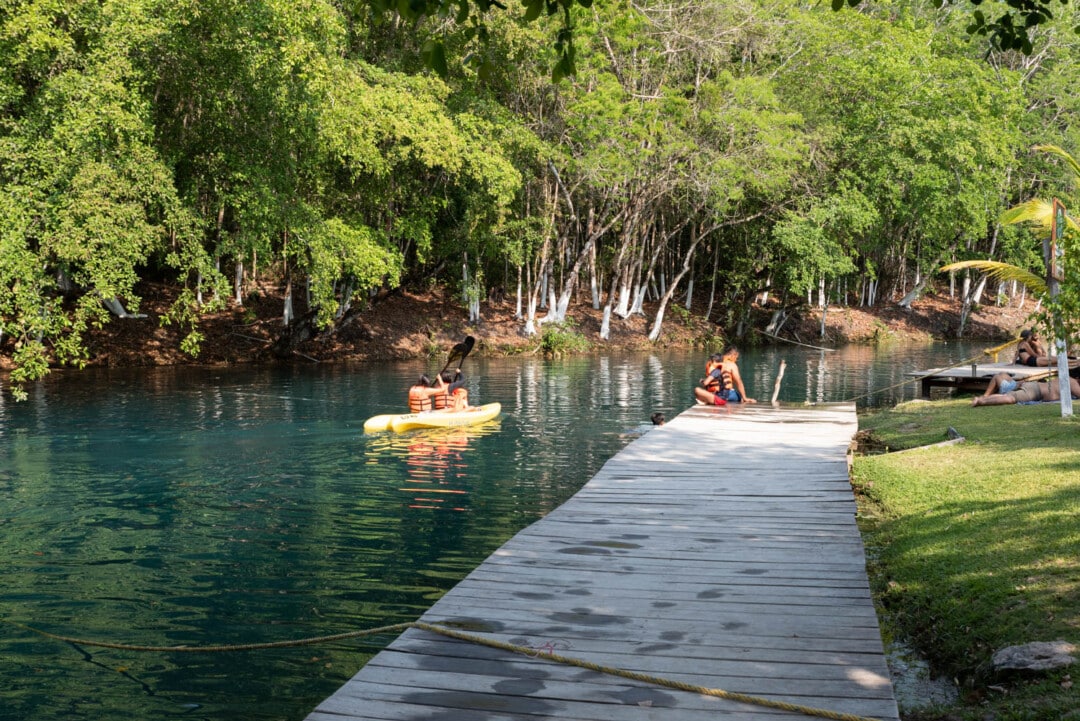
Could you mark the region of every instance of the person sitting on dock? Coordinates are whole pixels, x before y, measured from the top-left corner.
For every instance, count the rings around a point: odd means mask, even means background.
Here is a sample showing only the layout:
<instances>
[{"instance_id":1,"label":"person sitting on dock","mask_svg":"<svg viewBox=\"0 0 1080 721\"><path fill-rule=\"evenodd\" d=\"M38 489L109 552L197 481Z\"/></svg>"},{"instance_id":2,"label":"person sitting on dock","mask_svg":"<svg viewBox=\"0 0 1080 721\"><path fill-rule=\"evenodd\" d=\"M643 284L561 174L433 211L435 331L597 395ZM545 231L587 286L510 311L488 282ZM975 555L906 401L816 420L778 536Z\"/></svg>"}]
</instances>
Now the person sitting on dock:
<instances>
[{"instance_id":1,"label":"person sitting on dock","mask_svg":"<svg viewBox=\"0 0 1080 721\"><path fill-rule=\"evenodd\" d=\"M1016 363L1032 367L1048 367L1054 364L1053 360L1042 347L1034 329L1024 329L1020 335L1021 339L1017 347Z\"/></svg>"},{"instance_id":2,"label":"person sitting on dock","mask_svg":"<svg viewBox=\"0 0 1080 721\"><path fill-rule=\"evenodd\" d=\"M696 399L705 405L724 405L729 402L756 403L755 399L748 397L737 365L739 354L738 348L734 346L728 346L720 355L720 363L713 368L694 390Z\"/></svg>"},{"instance_id":3,"label":"person sitting on dock","mask_svg":"<svg viewBox=\"0 0 1080 721\"><path fill-rule=\"evenodd\" d=\"M1047 382L1027 381L1021 382L1019 386L1007 391L1001 391L1001 382L999 376L1007 376L1007 374L997 374L991 381L988 391L997 384L997 392L988 393L974 398L972 403L974 407L983 406L1007 405L1011 404L1060 401L1060 396L1057 379ZM1070 394L1073 400L1080 399L1080 381L1070 377Z\"/></svg>"}]
</instances>

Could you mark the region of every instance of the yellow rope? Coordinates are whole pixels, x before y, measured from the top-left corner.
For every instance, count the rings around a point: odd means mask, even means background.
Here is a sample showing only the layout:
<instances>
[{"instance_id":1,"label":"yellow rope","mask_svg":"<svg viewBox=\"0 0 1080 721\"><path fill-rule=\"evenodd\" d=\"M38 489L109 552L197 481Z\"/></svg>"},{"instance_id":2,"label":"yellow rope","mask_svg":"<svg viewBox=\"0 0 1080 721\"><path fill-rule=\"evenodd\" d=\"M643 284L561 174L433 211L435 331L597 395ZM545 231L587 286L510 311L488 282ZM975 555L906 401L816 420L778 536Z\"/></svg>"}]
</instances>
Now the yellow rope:
<instances>
[{"instance_id":1,"label":"yellow rope","mask_svg":"<svg viewBox=\"0 0 1080 721\"><path fill-rule=\"evenodd\" d=\"M915 382L937 375L938 371L935 370L889 386L873 390L867 393L849 398L841 402L847 403L874 395ZM977 361L983 354L981 351L980 354L971 357L954 364L950 367L965 365Z\"/></svg>"},{"instance_id":2,"label":"yellow rope","mask_svg":"<svg viewBox=\"0 0 1080 721\"><path fill-rule=\"evenodd\" d=\"M152 646L125 644L82 639L58 635L11 621L5 622L48 638L77 645L140 652L166 652L199 653L245 651L304 646L379 634L404 631L412 625L410 622L396 624L358 631L348 632L332 635L287 641L230 645L204 646Z\"/></svg>"},{"instance_id":3,"label":"yellow rope","mask_svg":"<svg viewBox=\"0 0 1080 721\"><path fill-rule=\"evenodd\" d=\"M55 634L4 619L8 623L48 638L77 645L142 652L176 652L199 653L243 651L302 646L392 632L399 632L413 628L476 644L586 669L654 685L760 706L842 721L878 721L873 718L838 712L691 684L642 673L607 666L554 653L537 654L537 649L503 642L420 621L401 623L363 630L290 641L194 647L190 646L146 646L87 640Z\"/></svg>"},{"instance_id":4,"label":"yellow rope","mask_svg":"<svg viewBox=\"0 0 1080 721\"><path fill-rule=\"evenodd\" d=\"M769 708L773 708L842 721L876 721L872 718L801 705L691 684L623 669L605 666L588 661L564 656L553 653L547 653L537 656L536 649L514 645L421 622L413 622L412 627L454 638L533 657L541 657L555 662L587 669L606 674L670 688Z\"/></svg>"}]
</instances>

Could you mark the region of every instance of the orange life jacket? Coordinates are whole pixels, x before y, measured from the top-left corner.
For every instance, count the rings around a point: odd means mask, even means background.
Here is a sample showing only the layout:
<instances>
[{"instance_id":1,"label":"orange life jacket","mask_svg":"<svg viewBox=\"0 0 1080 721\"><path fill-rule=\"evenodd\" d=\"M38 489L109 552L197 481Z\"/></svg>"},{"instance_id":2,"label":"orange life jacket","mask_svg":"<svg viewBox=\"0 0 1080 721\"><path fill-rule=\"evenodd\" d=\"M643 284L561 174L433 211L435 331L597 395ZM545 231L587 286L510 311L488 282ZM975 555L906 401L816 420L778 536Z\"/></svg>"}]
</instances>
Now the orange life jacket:
<instances>
[{"instance_id":1,"label":"orange life jacket","mask_svg":"<svg viewBox=\"0 0 1080 721\"><path fill-rule=\"evenodd\" d=\"M712 375L713 371L722 366L722 362L715 362L710 359L706 363L706 373L703 382L703 387L711 393L716 393L721 387L720 379Z\"/></svg>"},{"instance_id":2,"label":"orange life jacket","mask_svg":"<svg viewBox=\"0 0 1080 721\"><path fill-rule=\"evenodd\" d=\"M468 407L468 391L463 387L455 389L451 395L454 397L453 402L448 404L458 409L463 409Z\"/></svg>"},{"instance_id":3,"label":"orange life jacket","mask_svg":"<svg viewBox=\"0 0 1080 721\"><path fill-rule=\"evenodd\" d=\"M421 385L411 386L408 393L409 409L411 413L416 413L433 409L436 407L433 401L437 397L429 393L429 389Z\"/></svg>"},{"instance_id":4,"label":"orange life jacket","mask_svg":"<svg viewBox=\"0 0 1080 721\"><path fill-rule=\"evenodd\" d=\"M724 361L717 363L710 361L706 365L707 373L703 383L704 388L712 393L717 393L723 390L730 390L734 388L734 384L732 374L730 370L724 368ZM721 368L719 376L714 376L713 372Z\"/></svg>"}]
</instances>

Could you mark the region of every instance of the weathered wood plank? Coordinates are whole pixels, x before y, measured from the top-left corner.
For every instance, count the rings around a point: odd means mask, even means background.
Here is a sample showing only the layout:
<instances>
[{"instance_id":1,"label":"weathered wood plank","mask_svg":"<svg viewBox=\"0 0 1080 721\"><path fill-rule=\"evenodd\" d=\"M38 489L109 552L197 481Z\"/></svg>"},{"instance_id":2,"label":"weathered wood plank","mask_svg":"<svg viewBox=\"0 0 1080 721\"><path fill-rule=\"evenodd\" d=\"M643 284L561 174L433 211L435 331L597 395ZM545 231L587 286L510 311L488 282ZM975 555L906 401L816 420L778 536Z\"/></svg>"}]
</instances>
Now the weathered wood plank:
<instances>
[{"instance_id":1,"label":"weathered wood plank","mask_svg":"<svg viewBox=\"0 0 1080 721\"><path fill-rule=\"evenodd\" d=\"M898 718L869 589L845 457L856 427L853 407L696 407L636 440L614 457L568 502L511 539L427 611L422 620L533 650L531 657L410 629L309 716L309 721L452 719L523 721L550 718L590 721L635 721L659 718L779 721L792 715L551 662L545 651L662 678L894 721Z\"/></svg>"}]
</instances>

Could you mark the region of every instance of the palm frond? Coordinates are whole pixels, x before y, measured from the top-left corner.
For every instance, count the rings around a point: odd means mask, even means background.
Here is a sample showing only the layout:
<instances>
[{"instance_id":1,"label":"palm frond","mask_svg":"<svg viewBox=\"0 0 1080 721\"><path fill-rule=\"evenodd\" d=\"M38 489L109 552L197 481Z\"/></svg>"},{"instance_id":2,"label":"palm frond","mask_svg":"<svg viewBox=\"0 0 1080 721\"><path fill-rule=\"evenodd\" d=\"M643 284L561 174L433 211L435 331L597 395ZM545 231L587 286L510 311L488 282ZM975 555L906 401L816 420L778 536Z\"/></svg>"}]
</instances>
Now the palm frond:
<instances>
[{"instance_id":1,"label":"palm frond","mask_svg":"<svg viewBox=\"0 0 1080 721\"><path fill-rule=\"evenodd\" d=\"M1038 199L1032 199L1011 208L1003 213L1000 219L1001 224L1013 224L1030 222L1044 228L1049 229L1052 219L1052 204L1046 201Z\"/></svg>"},{"instance_id":2,"label":"palm frond","mask_svg":"<svg viewBox=\"0 0 1080 721\"><path fill-rule=\"evenodd\" d=\"M1047 287L1044 279L1027 270L1011 264L986 260L970 260L952 263L941 267L939 271L953 271L971 268L984 272L992 279L1005 282L1015 281L1024 284L1032 293L1040 295L1046 293Z\"/></svg>"},{"instance_id":3,"label":"palm frond","mask_svg":"<svg viewBox=\"0 0 1080 721\"><path fill-rule=\"evenodd\" d=\"M1067 152L1059 147L1051 144L1035 145L1034 148L1036 150L1046 152L1059 156L1068 163L1077 177L1080 178L1080 163Z\"/></svg>"},{"instance_id":4,"label":"palm frond","mask_svg":"<svg viewBox=\"0 0 1080 721\"><path fill-rule=\"evenodd\" d=\"M1051 203L1040 199L1032 199L1009 209L1000 216L1000 222L1005 225L1029 222L1034 224L1044 230L1049 231L1053 214L1053 207ZM1080 233L1080 226L1074 218L1066 213L1065 218L1068 229L1075 233Z\"/></svg>"}]
</instances>

